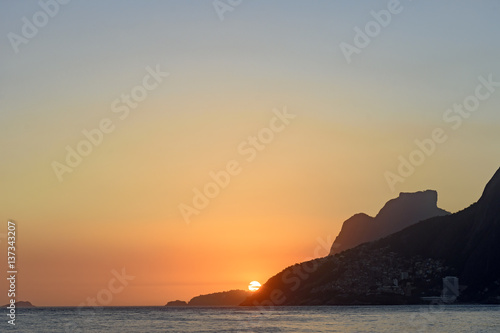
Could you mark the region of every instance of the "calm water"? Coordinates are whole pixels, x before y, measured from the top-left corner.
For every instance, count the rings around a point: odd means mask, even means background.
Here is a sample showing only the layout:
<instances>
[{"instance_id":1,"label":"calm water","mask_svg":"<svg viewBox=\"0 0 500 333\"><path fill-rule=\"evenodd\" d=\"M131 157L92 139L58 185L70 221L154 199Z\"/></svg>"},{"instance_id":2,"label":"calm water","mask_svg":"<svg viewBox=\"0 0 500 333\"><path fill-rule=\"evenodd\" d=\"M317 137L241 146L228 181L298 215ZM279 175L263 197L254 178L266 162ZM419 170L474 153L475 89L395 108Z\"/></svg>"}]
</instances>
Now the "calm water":
<instances>
[{"instance_id":1,"label":"calm water","mask_svg":"<svg viewBox=\"0 0 500 333\"><path fill-rule=\"evenodd\" d=\"M4 314L0 328L0 332L104 332L109 333L120 332L500 332L500 306L454 306L387 306L339 307L335 306L321 307L279 307L269 310L239 307L215 308L198 307L193 308L140 307L94 308L49 308L19 309L15 328L9 327Z\"/></svg>"}]
</instances>

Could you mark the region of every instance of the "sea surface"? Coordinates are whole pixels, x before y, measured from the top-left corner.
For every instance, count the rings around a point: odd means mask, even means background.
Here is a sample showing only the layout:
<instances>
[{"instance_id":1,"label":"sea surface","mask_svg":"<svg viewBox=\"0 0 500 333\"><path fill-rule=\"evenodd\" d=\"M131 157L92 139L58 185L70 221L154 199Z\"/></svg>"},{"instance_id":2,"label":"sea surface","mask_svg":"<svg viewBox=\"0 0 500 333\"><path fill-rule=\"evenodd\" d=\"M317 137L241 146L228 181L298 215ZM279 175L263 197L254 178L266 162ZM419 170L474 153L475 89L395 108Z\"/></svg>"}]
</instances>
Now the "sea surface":
<instances>
[{"instance_id":1,"label":"sea surface","mask_svg":"<svg viewBox=\"0 0 500 333\"><path fill-rule=\"evenodd\" d=\"M333 306L311 307L282 307L266 308L244 307L121 307L95 308L49 308L18 309L15 328L8 324L5 314L0 325L0 332L103 332L108 333L121 332L288 332L500 332L500 306L477 305L439 305L427 306Z\"/></svg>"}]
</instances>

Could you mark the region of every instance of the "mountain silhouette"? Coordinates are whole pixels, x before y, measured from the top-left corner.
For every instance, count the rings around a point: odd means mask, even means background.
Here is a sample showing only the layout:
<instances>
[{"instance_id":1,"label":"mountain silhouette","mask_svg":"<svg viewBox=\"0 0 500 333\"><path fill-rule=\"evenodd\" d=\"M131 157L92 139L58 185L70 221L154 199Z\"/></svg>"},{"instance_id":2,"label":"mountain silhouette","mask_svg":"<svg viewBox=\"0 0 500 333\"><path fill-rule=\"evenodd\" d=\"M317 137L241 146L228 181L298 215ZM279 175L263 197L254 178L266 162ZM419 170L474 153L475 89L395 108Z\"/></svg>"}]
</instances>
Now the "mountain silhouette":
<instances>
[{"instance_id":1,"label":"mountain silhouette","mask_svg":"<svg viewBox=\"0 0 500 333\"><path fill-rule=\"evenodd\" d=\"M455 276L459 278L460 290L457 290L458 302L500 303L500 168L488 183L480 199L469 207L455 214L435 217L417 223L379 240L363 244L340 253L291 266L269 279L259 290L245 300L241 305L263 306L286 305L359 304L408 304L423 303L422 296L440 296L443 289L443 278L447 276Z\"/></svg>"},{"instance_id":2,"label":"mountain silhouette","mask_svg":"<svg viewBox=\"0 0 500 333\"><path fill-rule=\"evenodd\" d=\"M500 168L488 183L479 201L458 213L443 217L430 219L380 241L379 246L389 246L391 250L396 251L407 256L418 255L439 258L449 263L455 268L463 283L469 285L469 292L479 292L496 287L489 285L500 279Z\"/></svg>"},{"instance_id":3,"label":"mountain silhouette","mask_svg":"<svg viewBox=\"0 0 500 333\"><path fill-rule=\"evenodd\" d=\"M438 195L436 191L430 190L412 193L400 193L399 197L388 201L385 205L374 218L363 213L357 214L345 221L339 234L333 244L330 251L330 256L354 247L360 244L376 240L401 230L420 221L437 216L449 215L450 213L437 207Z\"/></svg>"}]
</instances>

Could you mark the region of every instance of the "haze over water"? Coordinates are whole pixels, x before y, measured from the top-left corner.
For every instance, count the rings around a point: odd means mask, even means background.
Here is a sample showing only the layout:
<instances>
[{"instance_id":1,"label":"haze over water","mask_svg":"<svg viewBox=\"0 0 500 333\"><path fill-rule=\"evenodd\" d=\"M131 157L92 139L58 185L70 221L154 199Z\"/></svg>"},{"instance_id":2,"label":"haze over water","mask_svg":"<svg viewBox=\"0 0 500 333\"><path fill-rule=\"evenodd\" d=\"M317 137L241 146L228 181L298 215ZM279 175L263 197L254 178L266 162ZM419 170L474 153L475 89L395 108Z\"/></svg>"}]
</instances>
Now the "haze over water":
<instances>
[{"instance_id":1,"label":"haze over water","mask_svg":"<svg viewBox=\"0 0 500 333\"><path fill-rule=\"evenodd\" d=\"M58 308L45 308L25 310L21 312L21 324L17 329L21 332L77 332L84 327L84 332L166 332L298 332L341 332L345 333L378 332L494 332L500 330L499 306L364 306L360 307L352 306L350 307L278 307L268 310L247 307L219 308L198 308L133 307L115 308L104 308L92 315L92 309Z\"/></svg>"}]
</instances>

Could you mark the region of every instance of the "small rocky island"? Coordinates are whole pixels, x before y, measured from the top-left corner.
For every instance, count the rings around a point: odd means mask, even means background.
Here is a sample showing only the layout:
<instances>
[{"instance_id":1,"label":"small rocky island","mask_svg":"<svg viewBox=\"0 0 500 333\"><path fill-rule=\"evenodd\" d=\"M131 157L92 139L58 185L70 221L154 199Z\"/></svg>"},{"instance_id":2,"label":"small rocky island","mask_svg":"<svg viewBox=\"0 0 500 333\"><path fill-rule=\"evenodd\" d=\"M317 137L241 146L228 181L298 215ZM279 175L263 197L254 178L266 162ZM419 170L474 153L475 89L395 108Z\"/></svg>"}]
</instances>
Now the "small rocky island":
<instances>
[{"instance_id":1,"label":"small rocky island","mask_svg":"<svg viewBox=\"0 0 500 333\"><path fill-rule=\"evenodd\" d=\"M172 301L167 303L166 306L231 306L237 306L239 305L252 294L252 292L243 290L232 290L228 291L203 295L197 296L193 298L187 303L183 301Z\"/></svg>"},{"instance_id":2,"label":"small rocky island","mask_svg":"<svg viewBox=\"0 0 500 333\"><path fill-rule=\"evenodd\" d=\"M14 303L14 304L16 308L31 308L36 307L33 304L28 301L18 301ZM10 306L10 303L3 306L4 308Z\"/></svg>"}]
</instances>

